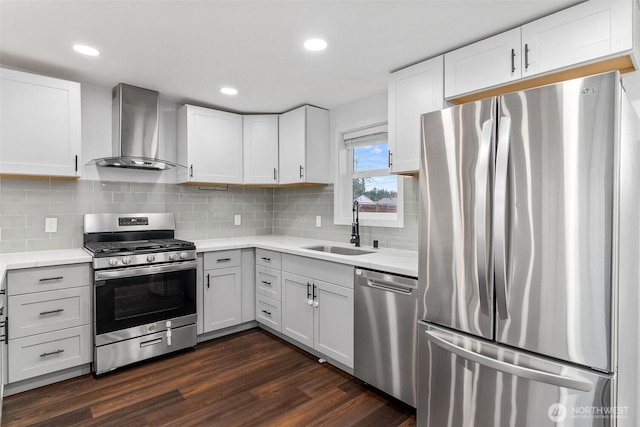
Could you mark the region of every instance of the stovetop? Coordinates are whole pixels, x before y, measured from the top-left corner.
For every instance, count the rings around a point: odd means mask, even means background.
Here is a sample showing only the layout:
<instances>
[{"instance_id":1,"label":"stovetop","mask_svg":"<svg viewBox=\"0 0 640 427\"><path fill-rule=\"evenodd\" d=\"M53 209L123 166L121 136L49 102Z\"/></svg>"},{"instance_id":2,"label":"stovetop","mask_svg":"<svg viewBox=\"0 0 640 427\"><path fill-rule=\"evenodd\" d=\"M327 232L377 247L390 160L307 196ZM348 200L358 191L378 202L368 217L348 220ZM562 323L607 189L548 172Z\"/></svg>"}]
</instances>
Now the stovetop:
<instances>
[{"instance_id":1,"label":"stovetop","mask_svg":"<svg viewBox=\"0 0 640 427\"><path fill-rule=\"evenodd\" d=\"M170 251L189 250L196 249L193 242L178 239L170 238L168 239L155 239L143 240L121 241L95 242L86 243L85 248L92 253L93 257L105 257L117 255L124 255L148 253L157 253Z\"/></svg>"}]
</instances>

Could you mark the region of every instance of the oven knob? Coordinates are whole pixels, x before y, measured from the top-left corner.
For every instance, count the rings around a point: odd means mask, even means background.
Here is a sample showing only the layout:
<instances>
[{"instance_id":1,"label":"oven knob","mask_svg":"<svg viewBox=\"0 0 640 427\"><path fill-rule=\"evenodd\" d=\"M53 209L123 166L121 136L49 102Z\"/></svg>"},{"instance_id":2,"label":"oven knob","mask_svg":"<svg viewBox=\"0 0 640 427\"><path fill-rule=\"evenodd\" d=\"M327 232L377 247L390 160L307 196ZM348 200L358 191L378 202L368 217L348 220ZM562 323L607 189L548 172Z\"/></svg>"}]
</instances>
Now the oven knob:
<instances>
[{"instance_id":1,"label":"oven knob","mask_svg":"<svg viewBox=\"0 0 640 427\"><path fill-rule=\"evenodd\" d=\"M133 260L129 257L124 257L122 260L123 264L127 265L131 263L132 261Z\"/></svg>"},{"instance_id":2,"label":"oven knob","mask_svg":"<svg viewBox=\"0 0 640 427\"><path fill-rule=\"evenodd\" d=\"M183 252L180 254L180 258L182 259L186 259L189 256L187 252Z\"/></svg>"},{"instance_id":3,"label":"oven knob","mask_svg":"<svg viewBox=\"0 0 640 427\"><path fill-rule=\"evenodd\" d=\"M115 266L117 265L119 260L116 258L110 258L108 262L110 266Z\"/></svg>"},{"instance_id":4,"label":"oven knob","mask_svg":"<svg viewBox=\"0 0 640 427\"><path fill-rule=\"evenodd\" d=\"M176 253L173 253L169 254L169 259L172 261L174 261L178 259L179 255Z\"/></svg>"},{"instance_id":5,"label":"oven knob","mask_svg":"<svg viewBox=\"0 0 640 427\"><path fill-rule=\"evenodd\" d=\"M155 259L155 255L148 255L146 259L147 259L147 262L153 262Z\"/></svg>"}]
</instances>

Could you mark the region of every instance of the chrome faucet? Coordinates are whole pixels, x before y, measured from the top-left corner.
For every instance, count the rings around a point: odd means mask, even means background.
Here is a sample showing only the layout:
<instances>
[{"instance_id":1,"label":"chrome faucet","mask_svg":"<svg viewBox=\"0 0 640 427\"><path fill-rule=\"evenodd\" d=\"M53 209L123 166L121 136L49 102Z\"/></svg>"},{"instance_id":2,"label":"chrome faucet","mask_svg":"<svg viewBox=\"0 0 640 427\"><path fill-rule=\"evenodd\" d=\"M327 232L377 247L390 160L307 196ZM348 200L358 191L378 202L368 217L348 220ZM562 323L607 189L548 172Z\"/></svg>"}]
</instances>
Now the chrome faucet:
<instances>
[{"instance_id":1,"label":"chrome faucet","mask_svg":"<svg viewBox=\"0 0 640 427\"><path fill-rule=\"evenodd\" d=\"M355 244L356 247L360 247L359 221L359 203L356 199L353 204L352 215L352 230L350 242L351 243Z\"/></svg>"}]
</instances>

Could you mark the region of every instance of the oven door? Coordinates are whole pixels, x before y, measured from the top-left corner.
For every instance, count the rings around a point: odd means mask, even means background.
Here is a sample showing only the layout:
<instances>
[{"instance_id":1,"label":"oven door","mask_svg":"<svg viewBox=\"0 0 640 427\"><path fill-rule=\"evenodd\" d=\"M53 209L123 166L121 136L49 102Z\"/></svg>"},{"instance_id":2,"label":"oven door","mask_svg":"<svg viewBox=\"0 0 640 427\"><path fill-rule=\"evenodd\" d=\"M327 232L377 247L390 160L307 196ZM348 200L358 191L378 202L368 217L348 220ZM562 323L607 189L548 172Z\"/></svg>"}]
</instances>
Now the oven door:
<instances>
[{"instance_id":1,"label":"oven door","mask_svg":"<svg viewBox=\"0 0 640 427\"><path fill-rule=\"evenodd\" d=\"M95 271L95 291L94 296L95 318L95 345L98 346L130 338L164 330L168 327L177 327L196 322L196 260L159 265Z\"/></svg>"}]
</instances>

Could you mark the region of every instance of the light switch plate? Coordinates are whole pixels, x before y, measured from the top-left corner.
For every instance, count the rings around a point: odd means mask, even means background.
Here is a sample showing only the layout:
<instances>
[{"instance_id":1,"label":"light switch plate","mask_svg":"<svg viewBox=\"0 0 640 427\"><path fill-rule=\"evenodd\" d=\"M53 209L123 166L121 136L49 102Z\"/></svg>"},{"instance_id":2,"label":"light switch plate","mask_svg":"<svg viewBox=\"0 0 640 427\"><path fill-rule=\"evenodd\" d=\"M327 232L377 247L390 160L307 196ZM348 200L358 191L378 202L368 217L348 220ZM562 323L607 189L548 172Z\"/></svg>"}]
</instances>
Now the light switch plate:
<instances>
[{"instance_id":1,"label":"light switch plate","mask_svg":"<svg viewBox=\"0 0 640 427\"><path fill-rule=\"evenodd\" d=\"M241 215L239 214L235 214L234 217L234 225L239 226L237 225L241 225Z\"/></svg>"},{"instance_id":2,"label":"light switch plate","mask_svg":"<svg viewBox=\"0 0 640 427\"><path fill-rule=\"evenodd\" d=\"M322 218L319 214L317 217L316 215L316 227L321 227Z\"/></svg>"},{"instance_id":3,"label":"light switch plate","mask_svg":"<svg viewBox=\"0 0 640 427\"><path fill-rule=\"evenodd\" d=\"M46 218L45 221L45 232L57 232L57 218L53 217L55 218Z\"/></svg>"}]
</instances>

